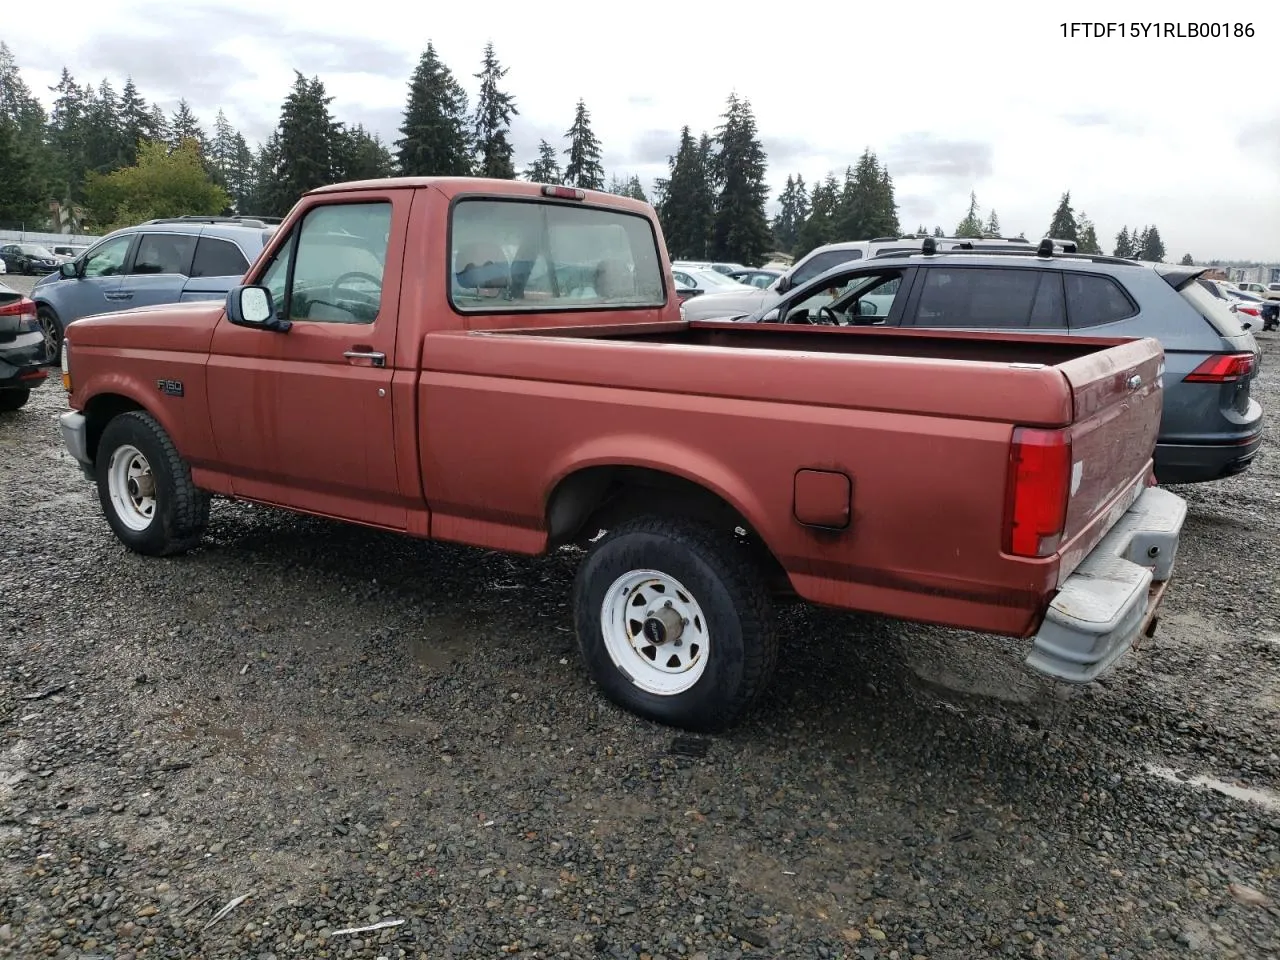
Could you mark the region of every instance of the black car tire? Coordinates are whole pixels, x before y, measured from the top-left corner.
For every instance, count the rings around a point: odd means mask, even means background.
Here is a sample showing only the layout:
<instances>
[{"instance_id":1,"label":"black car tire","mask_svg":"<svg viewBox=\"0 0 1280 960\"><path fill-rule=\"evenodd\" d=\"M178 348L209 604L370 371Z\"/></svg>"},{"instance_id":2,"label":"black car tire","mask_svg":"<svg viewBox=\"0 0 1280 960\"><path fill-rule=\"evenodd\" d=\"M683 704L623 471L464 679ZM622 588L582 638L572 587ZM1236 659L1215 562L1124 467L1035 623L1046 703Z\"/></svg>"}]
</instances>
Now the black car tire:
<instances>
[{"instance_id":1,"label":"black car tire","mask_svg":"<svg viewBox=\"0 0 1280 960\"><path fill-rule=\"evenodd\" d=\"M115 417L105 426L96 454L95 473L101 506L111 528L121 542L133 552L150 556L167 556L186 552L199 544L209 517L210 495L194 486L189 466L181 456L171 438L155 418L143 411L132 411ZM147 496L155 503L148 523L136 525L129 523L121 513L129 508L113 502L110 476L116 451L132 449L128 456L140 454L149 470L152 490Z\"/></svg>"},{"instance_id":2,"label":"black car tire","mask_svg":"<svg viewBox=\"0 0 1280 960\"><path fill-rule=\"evenodd\" d=\"M718 529L692 520L647 516L623 524L598 541L578 570L573 589L574 616L581 655L593 680L610 700L635 714L664 724L702 732L716 732L730 727L756 702L775 671L778 649L769 592L751 552ZM691 657L696 657L692 643L699 642L704 663L691 684L659 693L645 682L655 676L606 636L606 620L614 621L614 601L628 605L642 588L618 590L621 583L642 577L666 582L660 595L698 612L673 641L676 648L684 643ZM656 664L672 651L667 640L658 640L662 651L642 654Z\"/></svg>"},{"instance_id":3,"label":"black car tire","mask_svg":"<svg viewBox=\"0 0 1280 960\"><path fill-rule=\"evenodd\" d=\"M62 325L55 312L50 308L44 305L39 305L37 311L37 321L45 338L45 361L49 364L59 363L63 332Z\"/></svg>"},{"instance_id":4,"label":"black car tire","mask_svg":"<svg viewBox=\"0 0 1280 960\"><path fill-rule=\"evenodd\" d=\"M18 410L28 402L31 392L29 388L0 389L0 412L10 412Z\"/></svg>"}]
</instances>

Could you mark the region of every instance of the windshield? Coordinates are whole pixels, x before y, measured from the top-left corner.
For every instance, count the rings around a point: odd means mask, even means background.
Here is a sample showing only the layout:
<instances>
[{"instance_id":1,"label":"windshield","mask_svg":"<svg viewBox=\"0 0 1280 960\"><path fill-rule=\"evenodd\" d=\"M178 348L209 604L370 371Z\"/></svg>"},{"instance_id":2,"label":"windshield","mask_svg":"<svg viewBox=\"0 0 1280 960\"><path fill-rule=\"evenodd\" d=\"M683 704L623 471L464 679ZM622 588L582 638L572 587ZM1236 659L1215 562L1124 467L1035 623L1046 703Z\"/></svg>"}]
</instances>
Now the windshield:
<instances>
[{"instance_id":1,"label":"windshield","mask_svg":"<svg viewBox=\"0 0 1280 960\"><path fill-rule=\"evenodd\" d=\"M45 247L36 245L20 245L20 251L25 255L52 259L54 255Z\"/></svg>"}]
</instances>

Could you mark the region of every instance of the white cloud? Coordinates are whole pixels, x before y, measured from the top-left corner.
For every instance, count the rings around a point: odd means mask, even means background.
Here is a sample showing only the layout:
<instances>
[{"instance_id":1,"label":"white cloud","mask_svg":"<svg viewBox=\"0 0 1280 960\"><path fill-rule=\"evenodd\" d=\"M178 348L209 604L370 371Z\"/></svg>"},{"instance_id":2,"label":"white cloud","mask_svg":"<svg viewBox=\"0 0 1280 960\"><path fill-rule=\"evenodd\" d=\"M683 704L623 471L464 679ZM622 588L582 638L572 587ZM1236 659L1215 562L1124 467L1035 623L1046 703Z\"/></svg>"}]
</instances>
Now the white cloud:
<instances>
[{"instance_id":1,"label":"white cloud","mask_svg":"<svg viewBox=\"0 0 1280 960\"><path fill-rule=\"evenodd\" d=\"M520 110L515 137L530 158L539 137L555 138L568 128L577 97L586 99L611 172L661 176L682 124L711 132L731 90L752 100L762 137L775 153L769 176L777 189L792 171L812 181L852 163L867 146L887 163L898 184L903 224L955 227L974 189L984 212L995 207L1005 231L1037 236L1046 228L1061 192L1070 189L1076 210L1087 212L1107 244L1122 225L1158 224L1170 256L1280 259L1280 89L1267 76L1280 36L1280 15L1263 13L1263 4L1167 2L1137 13L1096 3L1059 6L922 0L907 4L798 3L747 11L658 0L640 5L598 5L547 14L508 0L449 9L401 2L367 8L319 7L303 0L209 4L122 0L107 8L79 0L62 0L53 18L20 4L7 14L4 34L29 83L44 96L64 62L80 83L133 73L144 95L170 106L185 95L207 126L220 106L250 137L263 138L272 126L295 69L324 78L338 119L364 122L392 141L412 65L429 38L472 94L483 44L492 38ZM1253 22L1254 38L1063 38L1060 21L1151 20L1197 22L1211 15L1226 23Z\"/></svg>"}]
</instances>

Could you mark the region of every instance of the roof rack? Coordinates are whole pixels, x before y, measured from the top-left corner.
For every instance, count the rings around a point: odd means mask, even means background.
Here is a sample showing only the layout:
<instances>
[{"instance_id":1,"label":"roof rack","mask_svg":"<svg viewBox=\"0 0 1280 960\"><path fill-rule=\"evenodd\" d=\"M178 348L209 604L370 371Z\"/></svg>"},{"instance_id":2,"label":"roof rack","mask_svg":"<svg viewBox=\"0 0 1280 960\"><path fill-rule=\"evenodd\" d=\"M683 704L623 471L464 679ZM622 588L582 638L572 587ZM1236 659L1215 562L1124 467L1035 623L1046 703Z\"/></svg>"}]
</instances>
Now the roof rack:
<instances>
[{"instance_id":1,"label":"roof rack","mask_svg":"<svg viewBox=\"0 0 1280 960\"><path fill-rule=\"evenodd\" d=\"M1065 256L1070 259L1087 261L1102 264L1127 265L1139 265L1138 261L1130 259L1098 254L1084 254L1076 252L1055 251L1047 257L1035 248L1016 249L1000 248L955 249L938 251L926 249L920 252L889 252L885 256L947 256L954 255L1004 257L1017 256L1027 257L1050 258L1057 256Z\"/></svg>"},{"instance_id":2,"label":"roof rack","mask_svg":"<svg viewBox=\"0 0 1280 960\"><path fill-rule=\"evenodd\" d=\"M248 227L265 228L268 224L265 218L237 216L226 217L218 216L185 215L176 217L158 218L147 221L143 225L173 224L184 223L228 224L240 225Z\"/></svg>"}]
</instances>

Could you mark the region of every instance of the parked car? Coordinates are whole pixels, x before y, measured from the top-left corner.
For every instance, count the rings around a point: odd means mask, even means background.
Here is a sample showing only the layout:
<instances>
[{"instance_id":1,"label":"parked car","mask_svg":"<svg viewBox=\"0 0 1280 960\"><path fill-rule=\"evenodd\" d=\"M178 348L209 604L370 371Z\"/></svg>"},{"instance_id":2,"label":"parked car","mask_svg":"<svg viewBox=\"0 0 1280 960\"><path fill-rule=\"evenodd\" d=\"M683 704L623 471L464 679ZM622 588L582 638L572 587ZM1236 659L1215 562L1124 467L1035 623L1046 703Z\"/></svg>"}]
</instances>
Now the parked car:
<instances>
[{"instance_id":1,"label":"parked car","mask_svg":"<svg viewBox=\"0 0 1280 960\"><path fill-rule=\"evenodd\" d=\"M1200 277L1197 282L1226 305L1228 309L1237 314L1242 326L1247 330L1258 328L1269 330L1275 325L1276 316L1280 308L1280 303L1266 300L1259 296L1244 291L1227 282Z\"/></svg>"},{"instance_id":2,"label":"parked car","mask_svg":"<svg viewBox=\"0 0 1280 960\"><path fill-rule=\"evenodd\" d=\"M749 268L730 272L727 276L731 279L743 284L761 289L766 289L782 276L784 271L775 269L755 268Z\"/></svg>"},{"instance_id":3,"label":"parked car","mask_svg":"<svg viewBox=\"0 0 1280 960\"><path fill-rule=\"evenodd\" d=\"M691 296L697 296L712 292L739 289L745 286L723 274L708 268L704 269L673 267L673 276L677 283L692 290Z\"/></svg>"},{"instance_id":4,"label":"parked car","mask_svg":"<svg viewBox=\"0 0 1280 960\"><path fill-rule=\"evenodd\" d=\"M1160 483L1190 483L1216 480L1246 470L1262 445L1263 410L1249 394L1260 360L1259 345L1234 314L1197 280L1206 268L1146 263L1112 257L1056 253L1044 245L1039 252L953 251L890 256L830 270L785 294L776 305L738 319L743 322L836 325L879 324L907 329L1014 330L1066 336L1148 337L1160 340L1165 352L1163 417L1154 462Z\"/></svg>"},{"instance_id":5,"label":"parked car","mask_svg":"<svg viewBox=\"0 0 1280 960\"><path fill-rule=\"evenodd\" d=\"M37 323L36 307L33 301L5 284L0 283L0 412L12 412L26 404L32 390L48 379L44 363L43 339Z\"/></svg>"},{"instance_id":6,"label":"parked car","mask_svg":"<svg viewBox=\"0 0 1280 960\"><path fill-rule=\"evenodd\" d=\"M883 237L870 240L833 243L816 248L801 258L779 278L763 289L729 290L698 298L697 302L687 304L681 316L689 320L715 319L750 313L772 306L786 292L835 266L884 254L920 251L926 238L914 236L901 237ZM1036 250L1036 245L1020 238L1008 239L949 238L928 238L941 249L987 248Z\"/></svg>"},{"instance_id":7,"label":"parked car","mask_svg":"<svg viewBox=\"0 0 1280 960\"><path fill-rule=\"evenodd\" d=\"M28 275L47 274L57 269L64 259L42 245L27 243L11 243L0 246L0 260L3 260L9 273Z\"/></svg>"},{"instance_id":8,"label":"parked car","mask_svg":"<svg viewBox=\"0 0 1280 960\"><path fill-rule=\"evenodd\" d=\"M686 278L682 279L682 274L678 273L673 273L674 290L680 303L694 296L700 295L703 291L695 285L691 279Z\"/></svg>"},{"instance_id":9,"label":"parked car","mask_svg":"<svg viewBox=\"0 0 1280 960\"><path fill-rule=\"evenodd\" d=\"M94 481L108 526L127 548L144 555L178 554L200 542L216 494L419 536L532 555L574 542L587 549L571 595L581 655L605 694L640 715L688 728L730 726L765 688L779 654L771 607L779 593L832 606L1029 638L1029 666L1061 681L1086 682L1108 669L1149 626L1174 563L1186 503L1149 482L1161 403L1162 354L1158 342L988 332L808 329L770 325L681 323L655 211L646 203L601 192L509 180L409 178L329 186L307 193L226 300L92 317L69 326L61 355L71 410L60 418L65 446ZM596 259L592 297L576 297L556 280L561 265Z\"/></svg>"},{"instance_id":10,"label":"parked car","mask_svg":"<svg viewBox=\"0 0 1280 960\"><path fill-rule=\"evenodd\" d=\"M231 217L182 217L155 220L116 231L93 244L77 260L63 264L57 271L37 282L32 293L45 336L47 361L56 362L66 326L84 317L132 308L204 300L223 300L261 250L276 228L257 218Z\"/></svg>"}]
</instances>

